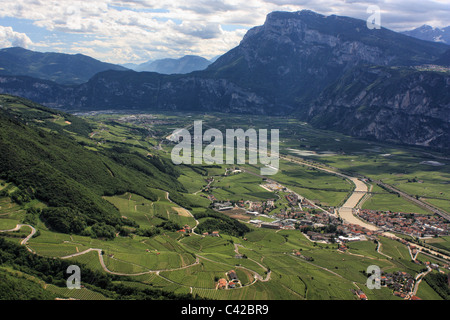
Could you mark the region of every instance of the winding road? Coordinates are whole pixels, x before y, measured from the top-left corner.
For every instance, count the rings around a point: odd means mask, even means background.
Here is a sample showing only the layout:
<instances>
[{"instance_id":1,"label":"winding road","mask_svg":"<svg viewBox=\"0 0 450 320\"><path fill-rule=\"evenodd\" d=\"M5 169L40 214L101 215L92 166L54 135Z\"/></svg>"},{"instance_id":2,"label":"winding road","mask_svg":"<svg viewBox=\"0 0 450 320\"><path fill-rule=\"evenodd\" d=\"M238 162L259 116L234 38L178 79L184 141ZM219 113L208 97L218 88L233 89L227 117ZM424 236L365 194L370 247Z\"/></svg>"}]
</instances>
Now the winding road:
<instances>
[{"instance_id":1,"label":"winding road","mask_svg":"<svg viewBox=\"0 0 450 320\"><path fill-rule=\"evenodd\" d=\"M159 272L168 271L173 271L185 269L189 267L191 267L200 263L198 258L196 258L196 261L192 264L177 268L170 269L152 270L147 271L133 274L121 273L115 272L108 269L105 263L103 258L102 249L99 249L91 248L84 251L70 255L66 256L60 258L63 259L68 259L85 254L94 251L98 252L99 260L104 271L111 274L115 275L124 276L138 276L152 273L156 273L159 274Z\"/></svg>"},{"instance_id":2,"label":"winding road","mask_svg":"<svg viewBox=\"0 0 450 320\"><path fill-rule=\"evenodd\" d=\"M0 230L0 232L13 232L18 231L23 227L27 227L31 228L31 232L27 237L22 240L20 244L26 246L27 250L33 253L33 250L27 246L27 242L32 238L37 231L36 230L33 226L25 224L17 224L15 228L8 230Z\"/></svg>"},{"instance_id":3,"label":"winding road","mask_svg":"<svg viewBox=\"0 0 450 320\"><path fill-rule=\"evenodd\" d=\"M196 222L196 226L191 229L192 233L196 235L200 235L196 233L195 234L195 230L199 224L199 222L190 211L180 206L171 200L169 196L169 192L165 191L166 193L166 199L170 202L177 205L181 208L185 210L195 221Z\"/></svg>"}]
</instances>

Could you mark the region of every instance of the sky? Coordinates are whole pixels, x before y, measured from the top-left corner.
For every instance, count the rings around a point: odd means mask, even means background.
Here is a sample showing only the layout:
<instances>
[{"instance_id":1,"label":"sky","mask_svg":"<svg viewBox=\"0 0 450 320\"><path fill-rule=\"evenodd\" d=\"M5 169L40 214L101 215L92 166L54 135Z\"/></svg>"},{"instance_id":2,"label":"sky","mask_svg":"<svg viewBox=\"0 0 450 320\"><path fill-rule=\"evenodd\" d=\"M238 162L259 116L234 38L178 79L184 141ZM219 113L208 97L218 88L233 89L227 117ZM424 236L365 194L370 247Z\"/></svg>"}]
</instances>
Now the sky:
<instances>
[{"instance_id":1,"label":"sky","mask_svg":"<svg viewBox=\"0 0 450 320\"><path fill-rule=\"evenodd\" d=\"M41 52L81 53L106 62L121 64L128 63L139 63L162 58L178 58L188 54L200 55L208 59L218 56L237 46L249 28L263 24L267 14L273 11L296 11L306 9L326 15L336 14L367 20L371 14L366 11L370 5L377 5L381 11L381 26L396 31L410 30L426 24L436 27L444 27L450 25L450 0L369 0L365 1L351 0L169 0L0 0L0 48L18 46Z\"/></svg>"}]
</instances>

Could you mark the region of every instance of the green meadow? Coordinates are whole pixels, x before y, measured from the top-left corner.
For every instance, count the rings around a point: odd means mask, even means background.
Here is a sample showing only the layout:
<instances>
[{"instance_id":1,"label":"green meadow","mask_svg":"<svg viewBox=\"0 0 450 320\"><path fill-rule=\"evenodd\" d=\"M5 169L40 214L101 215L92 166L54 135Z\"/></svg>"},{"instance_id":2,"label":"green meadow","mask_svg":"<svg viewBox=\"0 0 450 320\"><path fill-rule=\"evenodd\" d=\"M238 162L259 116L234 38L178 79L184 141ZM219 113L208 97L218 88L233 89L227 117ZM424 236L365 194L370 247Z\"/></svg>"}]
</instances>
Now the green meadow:
<instances>
[{"instance_id":1,"label":"green meadow","mask_svg":"<svg viewBox=\"0 0 450 320\"><path fill-rule=\"evenodd\" d=\"M389 193L380 193L371 195L369 199L364 202L361 209L363 209L398 212L409 213L414 213L429 214L429 212L425 210L411 202L397 195Z\"/></svg>"},{"instance_id":2,"label":"green meadow","mask_svg":"<svg viewBox=\"0 0 450 320\"><path fill-rule=\"evenodd\" d=\"M160 190L152 189L153 192L158 195L158 200L154 202L148 200L138 195L128 193L119 196L103 197L118 208L125 218L134 220L142 226L147 227L155 226L161 223L165 220L173 221L182 227L186 225L193 227L195 226L195 220L190 216L180 214L178 210L182 209L178 205L167 200L166 192Z\"/></svg>"}]
</instances>

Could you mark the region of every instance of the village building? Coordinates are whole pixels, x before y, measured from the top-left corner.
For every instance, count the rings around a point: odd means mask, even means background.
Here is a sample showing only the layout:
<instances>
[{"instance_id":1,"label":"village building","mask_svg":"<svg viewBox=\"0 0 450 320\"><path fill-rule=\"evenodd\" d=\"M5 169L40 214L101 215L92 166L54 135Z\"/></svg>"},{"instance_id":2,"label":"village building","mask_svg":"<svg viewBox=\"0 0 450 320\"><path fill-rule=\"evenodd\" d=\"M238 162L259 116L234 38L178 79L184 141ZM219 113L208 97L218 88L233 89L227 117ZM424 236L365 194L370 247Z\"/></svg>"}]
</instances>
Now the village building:
<instances>
[{"instance_id":1,"label":"village building","mask_svg":"<svg viewBox=\"0 0 450 320\"><path fill-rule=\"evenodd\" d=\"M227 287L227 283L228 283L226 279L222 278L220 279L219 279L217 287L217 289L226 289Z\"/></svg>"},{"instance_id":2,"label":"village building","mask_svg":"<svg viewBox=\"0 0 450 320\"><path fill-rule=\"evenodd\" d=\"M231 281L236 280L238 280L237 274L236 274L235 270L230 270L227 274Z\"/></svg>"}]
</instances>

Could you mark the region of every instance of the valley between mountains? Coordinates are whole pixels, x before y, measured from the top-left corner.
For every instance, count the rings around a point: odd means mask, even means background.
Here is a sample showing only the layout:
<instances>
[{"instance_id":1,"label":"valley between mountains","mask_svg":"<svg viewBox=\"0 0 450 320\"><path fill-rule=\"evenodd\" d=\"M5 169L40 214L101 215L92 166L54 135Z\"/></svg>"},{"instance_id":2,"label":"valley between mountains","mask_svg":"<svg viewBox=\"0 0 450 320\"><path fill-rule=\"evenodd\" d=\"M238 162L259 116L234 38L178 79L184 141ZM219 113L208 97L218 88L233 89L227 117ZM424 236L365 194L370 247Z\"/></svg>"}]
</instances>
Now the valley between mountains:
<instances>
[{"instance_id":1,"label":"valley between mountains","mask_svg":"<svg viewBox=\"0 0 450 320\"><path fill-rule=\"evenodd\" d=\"M449 45L441 41L426 41L384 28L370 30L364 20L303 10L296 12L271 12L262 25L250 28L237 46L212 61L193 56L126 67L105 63L81 54L41 53L21 48L0 48L0 300L221 300L226 301L317 300L450 300L450 76ZM250 135L264 131L279 133L279 141L269 140L266 155L279 156L273 164L245 159L239 164L237 151L254 152ZM218 133L242 129L244 144L222 145ZM183 150L184 161L174 161L173 150L182 143L201 150L202 159ZM80 268L81 289L71 290L67 284L71 265ZM434 30L425 27L411 33L443 40L445 30ZM206 161L204 155L214 147L215 162ZM258 140L259 157L262 161L262 141Z\"/></svg>"},{"instance_id":2,"label":"valley between mountains","mask_svg":"<svg viewBox=\"0 0 450 320\"><path fill-rule=\"evenodd\" d=\"M427 182L430 173L422 162L431 157L427 152L384 144L375 144L333 134L334 144L329 146L330 133L294 123L284 128L280 172L274 176L260 176L258 165L184 165L172 168L169 161L173 142L167 139L173 129L187 127L195 120L203 119L206 127L235 125L245 127L249 120L256 128L268 122L261 116L242 119L223 114L205 115L192 113L182 117L172 114L102 114L75 116L43 107L26 100L2 96L2 116L9 121L2 124L9 132L20 123L28 129L27 142L14 143L16 161L9 164L9 180L2 180L0 224L3 253L10 246L19 246L37 259L58 258L64 263L84 266L81 273L92 272L103 273L109 280L100 284L82 276L83 287L79 292L63 288L64 270L50 277L32 269L25 269L18 260L2 271L7 275L16 270L46 293L56 296L86 299L117 299L117 286L133 293L122 298L138 297L143 291L159 295L172 294L179 298L185 295L195 298L220 299L361 299L362 291L367 299L438 298L438 294L432 294L427 281L421 281L416 290L395 292L396 272L404 272L413 278L419 276L429 260L444 270L448 256L446 249L431 238L409 235L398 224L388 228L368 222L361 213L381 214L388 211L404 216L405 222L414 217L425 226L427 219L448 227L437 215L403 197L385 191L374 181L380 179L389 184L395 167L411 168L411 173L404 172L402 180L411 175ZM82 178L83 170L73 171L63 163L75 164L77 156L66 158L54 151L49 165L58 170L58 176L48 180L57 193L73 177L84 185L73 184L71 194L87 193L97 206L78 216L71 214L71 200L58 195L58 202L45 200L46 190L22 178L11 166L26 163L19 150L33 148L39 158L48 153L50 139L63 139L52 146L79 143L78 153L91 158L89 169L97 179ZM101 191L109 180L126 181L126 175L151 174L154 178L139 179L147 184L130 191L131 185L108 195ZM392 277L393 284L384 284L380 290L367 290L365 270L373 264L380 266L385 277ZM294 148L299 127L302 135L328 152L307 152ZM352 167L357 158L360 163L373 158L380 162L376 173ZM160 189L152 182L160 174L167 175L164 189ZM133 159L134 166L115 166L123 159ZM103 216L102 209L111 206L118 212ZM447 200L440 200L438 210L445 212ZM420 200L427 203L428 183ZM447 168L439 167L441 180L445 178ZM407 191L410 185L396 183L396 187ZM18 132L13 139L25 139ZM31 167L35 170L46 170L46 167ZM6 148L9 160L14 155ZM437 234L443 240L449 235ZM367 148L363 156L358 152Z\"/></svg>"}]
</instances>

